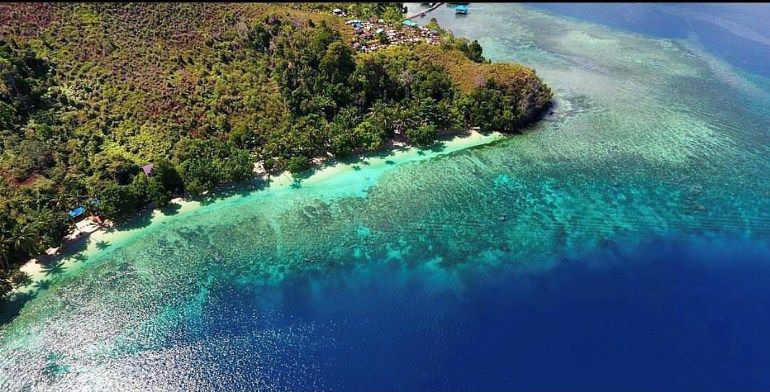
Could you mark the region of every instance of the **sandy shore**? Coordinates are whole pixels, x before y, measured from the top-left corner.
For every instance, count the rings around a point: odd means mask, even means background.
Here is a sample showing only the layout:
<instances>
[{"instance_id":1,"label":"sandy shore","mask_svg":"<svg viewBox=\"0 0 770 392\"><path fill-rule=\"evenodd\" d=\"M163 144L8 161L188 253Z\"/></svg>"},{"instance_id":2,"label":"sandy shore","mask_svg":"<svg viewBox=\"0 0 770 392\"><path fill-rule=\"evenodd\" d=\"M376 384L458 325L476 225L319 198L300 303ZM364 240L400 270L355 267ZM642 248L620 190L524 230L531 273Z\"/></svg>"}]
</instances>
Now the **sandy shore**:
<instances>
[{"instance_id":1,"label":"sandy shore","mask_svg":"<svg viewBox=\"0 0 770 392\"><path fill-rule=\"evenodd\" d=\"M90 222L81 221L78 225L73 240L60 249L49 249L47 253L28 260L20 269L30 276L31 283L14 289L11 293L28 293L36 291L42 286L38 283L48 280L55 273L75 270L78 265L82 264L82 260L130 236L148 225L153 225L197 209L202 205L199 201L176 198L171 200L173 213L166 214L160 210L146 211L141 212L133 219L149 219L149 223L136 228L131 228L131 220L116 228L100 227ZM360 158L367 163L367 168L388 167L396 160L413 161L488 143L503 136L498 133L483 135L473 129L466 133L441 142L443 146L442 152L429 155L425 158L422 154L415 154L419 149L401 144L392 143L388 156L364 156ZM358 163L343 163L327 159L319 158L314 161L310 174L301 179L306 186L323 185L335 185L326 183L344 176L344 174L358 170ZM260 163L256 163L254 172L259 179L270 179L270 185L262 190L277 191L289 189L296 179L288 170L269 176ZM327 191L329 187L321 186L318 191Z\"/></svg>"},{"instance_id":2,"label":"sandy shore","mask_svg":"<svg viewBox=\"0 0 770 392\"><path fill-rule=\"evenodd\" d=\"M50 248L43 254L30 259L19 269L29 275L30 283L26 285L15 287L12 293L30 293L39 289L39 283L48 280L55 271L62 271L71 270L81 261L108 246L117 242L129 236L141 228L130 228L131 221L120 227L114 228L99 226L90 221L84 220L76 224L76 230L66 237L66 244L59 248ZM200 202L175 198L170 202L179 206L174 214L168 215L158 210L140 212L134 219L138 219L144 214L150 214L151 224L163 221L183 211L188 211L200 206Z\"/></svg>"}]
</instances>

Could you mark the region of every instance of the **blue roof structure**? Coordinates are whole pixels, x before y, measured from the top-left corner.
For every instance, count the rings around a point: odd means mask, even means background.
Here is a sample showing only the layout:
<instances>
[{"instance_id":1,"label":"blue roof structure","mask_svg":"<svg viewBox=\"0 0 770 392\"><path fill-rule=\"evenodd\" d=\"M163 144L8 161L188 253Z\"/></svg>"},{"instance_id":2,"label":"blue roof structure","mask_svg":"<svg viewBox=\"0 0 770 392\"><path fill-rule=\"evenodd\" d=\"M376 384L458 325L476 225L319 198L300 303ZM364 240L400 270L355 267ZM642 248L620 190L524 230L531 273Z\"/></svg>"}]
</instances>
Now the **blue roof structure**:
<instances>
[{"instance_id":1,"label":"blue roof structure","mask_svg":"<svg viewBox=\"0 0 770 392\"><path fill-rule=\"evenodd\" d=\"M82 206L78 207L69 211L68 214L69 218L74 218L79 216L83 214L87 210L83 207Z\"/></svg>"}]
</instances>

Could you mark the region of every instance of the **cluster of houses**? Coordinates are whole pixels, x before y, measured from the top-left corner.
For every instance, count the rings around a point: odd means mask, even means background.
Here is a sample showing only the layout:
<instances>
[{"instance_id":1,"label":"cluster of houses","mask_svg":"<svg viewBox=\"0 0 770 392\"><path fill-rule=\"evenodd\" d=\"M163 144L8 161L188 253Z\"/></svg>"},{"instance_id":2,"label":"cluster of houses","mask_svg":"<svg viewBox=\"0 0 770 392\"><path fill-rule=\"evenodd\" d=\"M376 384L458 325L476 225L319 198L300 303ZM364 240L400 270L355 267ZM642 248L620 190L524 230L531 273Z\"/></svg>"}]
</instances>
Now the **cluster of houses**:
<instances>
[{"instance_id":1,"label":"cluster of houses","mask_svg":"<svg viewBox=\"0 0 770 392\"><path fill-rule=\"evenodd\" d=\"M421 26L409 19L403 20L401 28L396 28L386 23L383 19L374 16L364 21L357 19L348 20L346 24L351 26L355 30L356 38L353 44L353 48L358 51L369 52L393 45L403 45L424 42L431 44L438 44L440 40L438 31L429 29ZM340 16L346 16L341 10L335 9L334 14Z\"/></svg>"}]
</instances>

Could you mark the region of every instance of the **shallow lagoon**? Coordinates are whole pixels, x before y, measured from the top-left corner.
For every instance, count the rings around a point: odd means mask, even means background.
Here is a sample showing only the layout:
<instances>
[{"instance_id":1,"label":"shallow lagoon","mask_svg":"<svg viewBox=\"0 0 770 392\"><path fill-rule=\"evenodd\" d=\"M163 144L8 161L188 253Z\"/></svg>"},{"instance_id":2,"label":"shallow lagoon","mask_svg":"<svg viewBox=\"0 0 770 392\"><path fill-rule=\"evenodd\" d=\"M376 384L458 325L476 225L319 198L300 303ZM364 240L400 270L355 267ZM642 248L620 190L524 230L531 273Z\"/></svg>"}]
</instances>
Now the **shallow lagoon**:
<instances>
[{"instance_id":1,"label":"shallow lagoon","mask_svg":"<svg viewBox=\"0 0 770 392\"><path fill-rule=\"evenodd\" d=\"M188 208L130 231L107 236L101 249L87 248L84 259L50 278L50 287L25 305L16 319L0 328L0 385L10 390L132 389L337 390L456 390L460 389L683 390L768 389L770 319L761 311L770 305L770 217L768 83L763 77L729 64L694 42L631 34L515 4L472 5L469 16L458 18L444 6L434 14L457 34L480 40L489 58L531 64L558 94L554 114L522 136L450 143L443 151L408 151L332 168L296 183L284 178L271 187Z\"/></svg>"}]
</instances>

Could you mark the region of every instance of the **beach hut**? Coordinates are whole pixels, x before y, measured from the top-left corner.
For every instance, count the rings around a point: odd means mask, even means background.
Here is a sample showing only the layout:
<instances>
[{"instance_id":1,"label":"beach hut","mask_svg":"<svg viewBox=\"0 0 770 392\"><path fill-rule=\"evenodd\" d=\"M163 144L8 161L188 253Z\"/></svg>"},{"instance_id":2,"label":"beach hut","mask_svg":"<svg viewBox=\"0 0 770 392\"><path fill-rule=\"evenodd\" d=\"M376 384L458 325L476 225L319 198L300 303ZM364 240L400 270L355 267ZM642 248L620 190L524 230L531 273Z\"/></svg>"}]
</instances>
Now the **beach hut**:
<instances>
[{"instance_id":1,"label":"beach hut","mask_svg":"<svg viewBox=\"0 0 770 392\"><path fill-rule=\"evenodd\" d=\"M462 5L457 5L455 8L455 13L458 14L463 14L463 15L468 13L468 8L466 5L460 4Z\"/></svg>"},{"instance_id":2,"label":"beach hut","mask_svg":"<svg viewBox=\"0 0 770 392\"><path fill-rule=\"evenodd\" d=\"M148 164L141 167L146 176L151 176L153 171L154 165L152 164Z\"/></svg>"},{"instance_id":3,"label":"beach hut","mask_svg":"<svg viewBox=\"0 0 770 392\"><path fill-rule=\"evenodd\" d=\"M68 211L68 217L73 220L83 215L86 211L85 207L79 206L75 208Z\"/></svg>"},{"instance_id":4,"label":"beach hut","mask_svg":"<svg viewBox=\"0 0 770 392\"><path fill-rule=\"evenodd\" d=\"M411 27L417 27L418 25L418 24L410 19L407 19L402 22L402 23L404 26Z\"/></svg>"}]
</instances>

